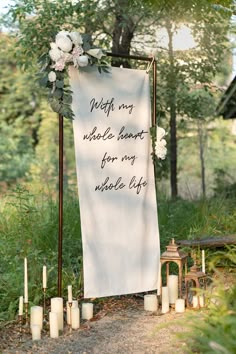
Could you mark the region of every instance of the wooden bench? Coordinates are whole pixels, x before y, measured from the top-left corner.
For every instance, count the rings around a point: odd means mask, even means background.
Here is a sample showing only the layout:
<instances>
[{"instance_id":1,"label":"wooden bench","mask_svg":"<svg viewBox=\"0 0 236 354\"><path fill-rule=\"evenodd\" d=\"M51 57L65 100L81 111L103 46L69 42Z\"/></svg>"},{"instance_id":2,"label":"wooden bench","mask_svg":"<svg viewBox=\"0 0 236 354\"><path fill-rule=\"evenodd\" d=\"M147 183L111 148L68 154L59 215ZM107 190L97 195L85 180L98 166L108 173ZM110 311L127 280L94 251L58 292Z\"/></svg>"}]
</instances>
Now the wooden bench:
<instances>
[{"instance_id":1,"label":"wooden bench","mask_svg":"<svg viewBox=\"0 0 236 354\"><path fill-rule=\"evenodd\" d=\"M208 248L220 248L224 247L228 245L236 245L236 233L231 235L205 237L200 239L190 240L181 240L177 241L176 239L176 244L183 247L200 247L201 249Z\"/></svg>"}]
</instances>

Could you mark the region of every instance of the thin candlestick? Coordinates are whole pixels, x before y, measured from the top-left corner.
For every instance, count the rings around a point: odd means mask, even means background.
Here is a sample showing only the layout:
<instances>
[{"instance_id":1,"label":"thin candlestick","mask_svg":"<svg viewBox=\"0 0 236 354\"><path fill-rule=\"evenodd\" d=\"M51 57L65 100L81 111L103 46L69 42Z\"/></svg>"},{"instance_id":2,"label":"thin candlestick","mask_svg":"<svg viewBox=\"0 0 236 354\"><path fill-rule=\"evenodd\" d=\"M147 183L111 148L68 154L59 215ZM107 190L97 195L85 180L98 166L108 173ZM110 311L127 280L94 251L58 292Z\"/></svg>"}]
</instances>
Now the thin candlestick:
<instances>
[{"instance_id":1,"label":"thin candlestick","mask_svg":"<svg viewBox=\"0 0 236 354\"><path fill-rule=\"evenodd\" d=\"M29 326L29 322L28 307L29 306L28 302L24 302L25 312L25 322L26 326Z\"/></svg>"},{"instance_id":2,"label":"thin candlestick","mask_svg":"<svg viewBox=\"0 0 236 354\"><path fill-rule=\"evenodd\" d=\"M205 273L205 250L202 250L202 272Z\"/></svg>"},{"instance_id":3,"label":"thin candlestick","mask_svg":"<svg viewBox=\"0 0 236 354\"><path fill-rule=\"evenodd\" d=\"M43 294L44 298L43 303L43 325L46 325L48 322L46 318L46 292L47 288L43 288Z\"/></svg>"},{"instance_id":4,"label":"thin candlestick","mask_svg":"<svg viewBox=\"0 0 236 354\"><path fill-rule=\"evenodd\" d=\"M19 330L19 342L22 342L22 329L23 315L19 315L18 317L19 323L19 327L20 325Z\"/></svg>"},{"instance_id":5,"label":"thin candlestick","mask_svg":"<svg viewBox=\"0 0 236 354\"><path fill-rule=\"evenodd\" d=\"M69 306L70 315L70 319L69 328L70 332L72 332L72 305L73 303L72 302L68 302Z\"/></svg>"}]
</instances>

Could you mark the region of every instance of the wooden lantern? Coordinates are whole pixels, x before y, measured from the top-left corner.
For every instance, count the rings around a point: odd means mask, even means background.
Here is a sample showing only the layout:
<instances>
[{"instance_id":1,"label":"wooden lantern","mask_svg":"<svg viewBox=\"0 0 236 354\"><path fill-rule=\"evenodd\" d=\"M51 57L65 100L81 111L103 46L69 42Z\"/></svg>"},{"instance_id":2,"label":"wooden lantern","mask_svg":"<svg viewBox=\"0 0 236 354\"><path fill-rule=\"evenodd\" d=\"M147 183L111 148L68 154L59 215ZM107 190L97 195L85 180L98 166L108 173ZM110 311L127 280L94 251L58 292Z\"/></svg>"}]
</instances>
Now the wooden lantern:
<instances>
[{"instance_id":1,"label":"wooden lantern","mask_svg":"<svg viewBox=\"0 0 236 354\"><path fill-rule=\"evenodd\" d=\"M163 266L162 265L166 264L166 277L167 283L168 285L169 270L169 266L171 262L176 263L178 266L178 293L179 298L182 298L182 289L183 275L183 271L184 265L186 270L187 270L187 254L186 254L179 250L179 246L175 243L174 237L170 242L168 246L166 248L167 250L161 255L160 259L161 263L161 267ZM162 280L161 283L162 285Z\"/></svg>"},{"instance_id":2,"label":"wooden lantern","mask_svg":"<svg viewBox=\"0 0 236 354\"><path fill-rule=\"evenodd\" d=\"M200 272L200 267L199 267L195 264L190 268L190 272L185 275L185 279L186 299L186 305L187 307L196 308L200 309L199 308L204 306L204 298L199 292L206 289L206 281L207 277L205 273L201 271ZM194 299L196 299L196 303L195 305L192 297L196 297Z\"/></svg>"}]
</instances>

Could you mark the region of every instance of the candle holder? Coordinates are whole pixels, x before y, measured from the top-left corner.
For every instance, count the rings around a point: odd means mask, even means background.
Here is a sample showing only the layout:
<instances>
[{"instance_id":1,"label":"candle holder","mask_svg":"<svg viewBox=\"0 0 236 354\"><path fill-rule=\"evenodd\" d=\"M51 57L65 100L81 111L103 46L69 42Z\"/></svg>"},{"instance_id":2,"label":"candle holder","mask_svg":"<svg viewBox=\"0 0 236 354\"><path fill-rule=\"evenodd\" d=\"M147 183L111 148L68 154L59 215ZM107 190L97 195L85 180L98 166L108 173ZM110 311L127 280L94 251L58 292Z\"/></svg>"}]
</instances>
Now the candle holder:
<instances>
[{"instance_id":1,"label":"candle holder","mask_svg":"<svg viewBox=\"0 0 236 354\"><path fill-rule=\"evenodd\" d=\"M169 244L168 246L167 244L166 251L160 256L161 268L165 263L166 271L166 284L168 284L168 280L170 275L170 263L174 263L177 264L178 268L178 296L176 297L182 298L183 277L183 273L185 273L186 275L187 271L187 254L186 254L180 250L179 251L179 247L175 242L174 238L173 237ZM162 285L162 277L161 279L160 282ZM160 276L161 278L162 276L160 271ZM185 268L184 272L183 271Z\"/></svg>"},{"instance_id":2,"label":"candle holder","mask_svg":"<svg viewBox=\"0 0 236 354\"><path fill-rule=\"evenodd\" d=\"M23 316L21 315L18 316L19 326L19 342L22 342L22 330Z\"/></svg>"},{"instance_id":3,"label":"candle holder","mask_svg":"<svg viewBox=\"0 0 236 354\"><path fill-rule=\"evenodd\" d=\"M194 264L190 269L190 271L185 277L186 301L186 306L192 308L199 309L199 308L204 306L204 297L202 297L202 301L200 295L199 291L202 290L204 293L206 289L206 283L207 277L205 273L201 272L200 267L196 265L196 260L194 260ZM194 297L192 296L195 296L196 304L194 304Z\"/></svg>"},{"instance_id":4,"label":"candle holder","mask_svg":"<svg viewBox=\"0 0 236 354\"><path fill-rule=\"evenodd\" d=\"M46 294L47 288L43 288L43 325L44 327L47 326L48 322L47 320L46 307Z\"/></svg>"},{"instance_id":5,"label":"candle holder","mask_svg":"<svg viewBox=\"0 0 236 354\"><path fill-rule=\"evenodd\" d=\"M28 309L29 305L28 302L26 302L24 303L25 311L25 323L26 327L29 327L29 316Z\"/></svg>"},{"instance_id":6,"label":"candle holder","mask_svg":"<svg viewBox=\"0 0 236 354\"><path fill-rule=\"evenodd\" d=\"M69 330L71 334L72 331L72 306L73 302L68 302L69 307L70 317Z\"/></svg>"}]
</instances>

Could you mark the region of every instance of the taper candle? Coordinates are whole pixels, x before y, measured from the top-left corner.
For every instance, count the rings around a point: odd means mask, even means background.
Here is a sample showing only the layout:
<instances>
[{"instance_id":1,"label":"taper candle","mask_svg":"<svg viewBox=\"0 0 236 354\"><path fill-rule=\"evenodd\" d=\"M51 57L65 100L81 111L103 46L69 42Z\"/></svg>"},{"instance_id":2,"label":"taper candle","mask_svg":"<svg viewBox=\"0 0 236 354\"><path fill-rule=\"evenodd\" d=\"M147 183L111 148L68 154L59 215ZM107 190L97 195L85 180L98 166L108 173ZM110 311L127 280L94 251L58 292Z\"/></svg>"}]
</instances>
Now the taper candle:
<instances>
[{"instance_id":1,"label":"taper candle","mask_svg":"<svg viewBox=\"0 0 236 354\"><path fill-rule=\"evenodd\" d=\"M45 265L43 267L43 289L46 289L47 287L47 269Z\"/></svg>"},{"instance_id":2,"label":"taper candle","mask_svg":"<svg viewBox=\"0 0 236 354\"><path fill-rule=\"evenodd\" d=\"M202 250L202 272L205 273L205 250Z\"/></svg>"},{"instance_id":3,"label":"taper candle","mask_svg":"<svg viewBox=\"0 0 236 354\"><path fill-rule=\"evenodd\" d=\"M71 303L72 303L72 285L68 285L68 302Z\"/></svg>"},{"instance_id":4,"label":"taper candle","mask_svg":"<svg viewBox=\"0 0 236 354\"><path fill-rule=\"evenodd\" d=\"M28 303L28 273L27 262L27 258L24 258L24 302L27 303Z\"/></svg>"},{"instance_id":5,"label":"taper candle","mask_svg":"<svg viewBox=\"0 0 236 354\"><path fill-rule=\"evenodd\" d=\"M22 316L23 314L23 296L20 296L19 299L19 316Z\"/></svg>"}]
</instances>

